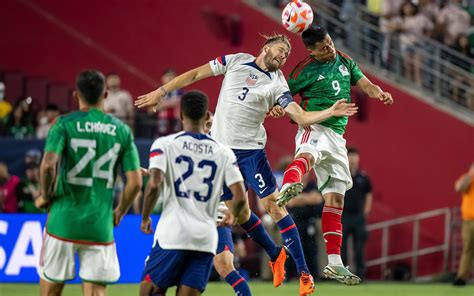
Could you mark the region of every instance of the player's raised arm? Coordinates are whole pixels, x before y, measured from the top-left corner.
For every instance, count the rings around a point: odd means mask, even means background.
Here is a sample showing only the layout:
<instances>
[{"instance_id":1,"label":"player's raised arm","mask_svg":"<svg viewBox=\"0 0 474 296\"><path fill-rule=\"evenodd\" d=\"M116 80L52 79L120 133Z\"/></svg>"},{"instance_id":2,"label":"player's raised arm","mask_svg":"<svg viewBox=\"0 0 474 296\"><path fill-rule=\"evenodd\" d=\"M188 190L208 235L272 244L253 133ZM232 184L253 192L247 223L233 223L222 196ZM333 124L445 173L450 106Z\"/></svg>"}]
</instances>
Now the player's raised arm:
<instances>
[{"instance_id":1,"label":"player's raised arm","mask_svg":"<svg viewBox=\"0 0 474 296\"><path fill-rule=\"evenodd\" d=\"M150 216L153 209L158 199L161 186L162 182L163 184L164 177L163 173L160 169L152 168L149 171L149 177L148 182L145 189L144 197L144 201L142 213L142 217L141 228L142 232L150 235L153 231L151 227L151 220Z\"/></svg>"},{"instance_id":2,"label":"player's raised arm","mask_svg":"<svg viewBox=\"0 0 474 296\"><path fill-rule=\"evenodd\" d=\"M356 86L369 96L369 97L377 99L381 101L386 105L390 105L394 103L392 96L389 92L384 92L379 86L374 84L365 76L364 76L358 80L356 84Z\"/></svg>"},{"instance_id":3,"label":"player's raised arm","mask_svg":"<svg viewBox=\"0 0 474 296\"><path fill-rule=\"evenodd\" d=\"M285 109L286 114L288 114L292 120L296 122L297 124L305 126L321 122L330 118L334 116L335 117L351 116L357 113L358 108L352 103L347 103L345 99L341 99L336 102L332 107L324 110L318 111L314 111L308 112L303 110L299 105L294 102L290 102Z\"/></svg>"},{"instance_id":4,"label":"player's raised arm","mask_svg":"<svg viewBox=\"0 0 474 296\"><path fill-rule=\"evenodd\" d=\"M200 80L215 75L209 63L203 65L186 72L176 77L169 82L155 90L147 94L138 97L134 105L140 108L152 106L156 106L160 103L162 98L168 93L180 88L182 88L192 84L193 83Z\"/></svg>"}]
</instances>

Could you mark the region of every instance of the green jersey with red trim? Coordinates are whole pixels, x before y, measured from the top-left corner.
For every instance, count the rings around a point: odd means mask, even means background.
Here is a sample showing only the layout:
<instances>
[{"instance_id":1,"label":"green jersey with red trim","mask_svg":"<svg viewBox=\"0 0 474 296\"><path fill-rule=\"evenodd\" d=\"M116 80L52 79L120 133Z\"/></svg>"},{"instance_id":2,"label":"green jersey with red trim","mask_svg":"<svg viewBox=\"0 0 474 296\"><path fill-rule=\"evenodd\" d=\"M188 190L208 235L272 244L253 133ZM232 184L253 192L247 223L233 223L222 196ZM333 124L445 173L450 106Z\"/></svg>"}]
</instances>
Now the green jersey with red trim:
<instances>
[{"instance_id":1,"label":"green jersey with red trim","mask_svg":"<svg viewBox=\"0 0 474 296\"><path fill-rule=\"evenodd\" d=\"M348 56L338 51L335 59L329 62L323 63L319 62L311 56L308 57L298 64L292 71L288 80L288 84L292 95L299 94L302 99L300 106L307 111L320 111L331 107L337 100L345 98L350 103L350 91L351 85L355 85L364 75L355 62ZM347 117L333 117L320 123L318 123L329 128L339 134L344 134L348 119Z\"/></svg>"},{"instance_id":2,"label":"green jersey with red trim","mask_svg":"<svg viewBox=\"0 0 474 296\"><path fill-rule=\"evenodd\" d=\"M113 116L105 114L100 109L92 109L86 112L75 112L59 117L50 130L46 141L45 152L52 152L61 156L55 192L50 210L46 227L48 233L61 239L87 243L107 244L113 242L113 191L118 164L125 171L139 170L140 166L138 154L130 128L125 124Z\"/></svg>"}]
</instances>

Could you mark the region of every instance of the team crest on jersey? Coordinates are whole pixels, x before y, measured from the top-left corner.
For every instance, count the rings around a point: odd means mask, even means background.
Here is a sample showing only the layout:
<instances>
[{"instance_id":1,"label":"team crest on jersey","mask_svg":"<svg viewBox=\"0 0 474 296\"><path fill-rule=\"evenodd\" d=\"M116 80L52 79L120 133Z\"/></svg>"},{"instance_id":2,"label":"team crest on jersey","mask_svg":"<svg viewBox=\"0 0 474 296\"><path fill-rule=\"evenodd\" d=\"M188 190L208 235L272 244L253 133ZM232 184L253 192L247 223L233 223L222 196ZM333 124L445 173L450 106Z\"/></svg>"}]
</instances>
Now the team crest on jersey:
<instances>
[{"instance_id":1,"label":"team crest on jersey","mask_svg":"<svg viewBox=\"0 0 474 296\"><path fill-rule=\"evenodd\" d=\"M349 72L348 69L344 66L346 65L341 65L339 68L339 70L343 76L347 76L351 74Z\"/></svg>"},{"instance_id":2,"label":"team crest on jersey","mask_svg":"<svg viewBox=\"0 0 474 296\"><path fill-rule=\"evenodd\" d=\"M250 73L246 80L246 84L249 86L254 86L256 83L258 79L258 76L256 74Z\"/></svg>"}]
</instances>

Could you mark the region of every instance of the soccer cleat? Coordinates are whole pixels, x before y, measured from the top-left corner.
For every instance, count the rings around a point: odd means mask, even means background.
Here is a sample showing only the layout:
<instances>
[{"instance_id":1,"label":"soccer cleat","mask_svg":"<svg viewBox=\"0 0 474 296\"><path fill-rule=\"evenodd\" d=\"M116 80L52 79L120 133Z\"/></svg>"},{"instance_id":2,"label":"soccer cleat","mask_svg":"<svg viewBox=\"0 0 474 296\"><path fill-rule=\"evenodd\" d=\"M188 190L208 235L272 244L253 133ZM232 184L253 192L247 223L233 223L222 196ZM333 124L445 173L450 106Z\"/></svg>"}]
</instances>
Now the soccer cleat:
<instances>
[{"instance_id":1,"label":"soccer cleat","mask_svg":"<svg viewBox=\"0 0 474 296\"><path fill-rule=\"evenodd\" d=\"M285 270L285 263L287 258L287 254L286 247L282 246L277 257L274 261L269 261L269 265L273 274L273 283L275 287L276 287L280 286L285 278L286 271Z\"/></svg>"},{"instance_id":2,"label":"soccer cleat","mask_svg":"<svg viewBox=\"0 0 474 296\"><path fill-rule=\"evenodd\" d=\"M300 194L303 190L303 184L298 182L296 183L291 183L285 184L282 188L281 192L279 194L276 202L278 206L282 207L286 205L291 199Z\"/></svg>"},{"instance_id":3,"label":"soccer cleat","mask_svg":"<svg viewBox=\"0 0 474 296\"><path fill-rule=\"evenodd\" d=\"M328 265L324 268L323 272L326 278L334 279L344 284L349 285L355 285L360 284L361 280L357 275L355 275L349 271L348 267L345 267L341 265Z\"/></svg>"},{"instance_id":4,"label":"soccer cleat","mask_svg":"<svg viewBox=\"0 0 474 296\"><path fill-rule=\"evenodd\" d=\"M300 276L300 296L304 296L309 295L313 293L315 288L314 281L314 280L311 274L307 274L306 272L302 272Z\"/></svg>"}]
</instances>

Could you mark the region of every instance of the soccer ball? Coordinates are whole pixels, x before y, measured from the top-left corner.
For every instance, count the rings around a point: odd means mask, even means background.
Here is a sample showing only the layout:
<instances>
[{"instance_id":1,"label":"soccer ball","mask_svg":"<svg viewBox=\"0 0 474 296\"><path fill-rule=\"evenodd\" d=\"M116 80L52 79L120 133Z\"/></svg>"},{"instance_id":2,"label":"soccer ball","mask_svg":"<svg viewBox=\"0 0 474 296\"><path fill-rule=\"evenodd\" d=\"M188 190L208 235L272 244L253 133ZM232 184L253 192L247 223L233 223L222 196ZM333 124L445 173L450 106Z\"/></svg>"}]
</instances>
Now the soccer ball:
<instances>
[{"instance_id":1,"label":"soccer ball","mask_svg":"<svg viewBox=\"0 0 474 296\"><path fill-rule=\"evenodd\" d=\"M301 33L307 29L312 24L313 20L313 12L311 8L307 3L297 0L293 0L287 4L283 10L282 15L282 24L288 31L296 33Z\"/></svg>"}]
</instances>

